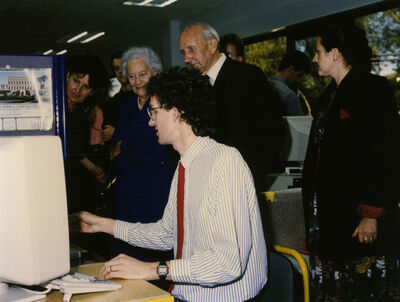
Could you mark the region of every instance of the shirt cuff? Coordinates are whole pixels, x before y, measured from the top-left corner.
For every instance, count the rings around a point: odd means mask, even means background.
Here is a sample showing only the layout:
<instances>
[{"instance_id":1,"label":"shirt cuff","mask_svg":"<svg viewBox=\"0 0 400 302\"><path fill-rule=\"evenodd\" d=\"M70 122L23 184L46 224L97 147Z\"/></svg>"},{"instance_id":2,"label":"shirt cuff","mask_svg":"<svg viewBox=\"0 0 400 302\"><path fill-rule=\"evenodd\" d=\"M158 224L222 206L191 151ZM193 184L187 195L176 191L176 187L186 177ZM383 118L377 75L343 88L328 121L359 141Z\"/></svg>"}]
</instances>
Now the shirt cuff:
<instances>
[{"instance_id":1,"label":"shirt cuff","mask_svg":"<svg viewBox=\"0 0 400 302\"><path fill-rule=\"evenodd\" d=\"M180 259L178 260L171 260L170 263L170 269L172 280L177 283L191 283L191 278L190 271L191 273L190 266L190 261L186 259Z\"/></svg>"},{"instance_id":2,"label":"shirt cuff","mask_svg":"<svg viewBox=\"0 0 400 302\"><path fill-rule=\"evenodd\" d=\"M376 219L384 215L385 215L385 211L383 208L379 207L369 206L371 205L360 204L355 212L359 215L366 218L371 218Z\"/></svg>"}]
</instances>

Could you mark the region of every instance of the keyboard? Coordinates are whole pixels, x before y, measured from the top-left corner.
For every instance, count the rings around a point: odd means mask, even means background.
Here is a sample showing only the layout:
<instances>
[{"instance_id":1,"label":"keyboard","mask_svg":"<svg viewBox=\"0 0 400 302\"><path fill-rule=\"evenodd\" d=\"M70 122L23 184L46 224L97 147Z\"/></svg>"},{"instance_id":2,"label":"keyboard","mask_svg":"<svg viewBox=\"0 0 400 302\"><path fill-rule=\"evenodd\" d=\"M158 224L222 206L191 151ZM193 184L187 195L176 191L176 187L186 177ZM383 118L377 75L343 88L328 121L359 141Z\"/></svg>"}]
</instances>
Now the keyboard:
<instances>
[{"instance_id":1,"label":"keyboard","mask_svg":"<svg viewBox=\"0 0 400 302\"><path fill-rule=\"evenodd\" d=\"M116 290L122 287L122 285L108 280L103 280L96 277L80 273L75 272L71 272L61 278L51 281L51 284L58 286L60 291L64 293L68 293L72 294L77 293L84 293L102 291Z\"/></svg>"}]
</instances>

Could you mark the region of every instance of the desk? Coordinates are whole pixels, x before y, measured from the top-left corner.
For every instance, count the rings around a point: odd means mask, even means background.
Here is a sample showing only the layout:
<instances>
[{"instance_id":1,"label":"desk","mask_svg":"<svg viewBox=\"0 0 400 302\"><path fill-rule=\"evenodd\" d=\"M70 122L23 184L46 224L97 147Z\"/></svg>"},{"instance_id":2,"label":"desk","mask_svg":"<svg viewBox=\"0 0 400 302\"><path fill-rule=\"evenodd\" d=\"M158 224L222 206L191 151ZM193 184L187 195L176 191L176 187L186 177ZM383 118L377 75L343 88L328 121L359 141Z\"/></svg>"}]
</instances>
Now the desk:
<instances>
[{"instance_id":1,"label":"desk","mask_svg":"<svg viewBox=\"0 0 400 302\"><path fill-rule=\"evenodd\" d=\"M174 298L167 292L159 288L144 280L135 280L113 279L111 281L122 284L122 288L118 290L112 291L83 294L74 294L70 301L75 302L81 301L88 302L134 302L138 301L157 302L173 302ZM77 272L95 276L99 276L99 271L102 264L89 264L76 267L72 267L71 270ZM46 299L39 300L39 301L54 302L63 302L63 294L58 291L55 291L48 295Z\"/></svg>"}]
</instances>

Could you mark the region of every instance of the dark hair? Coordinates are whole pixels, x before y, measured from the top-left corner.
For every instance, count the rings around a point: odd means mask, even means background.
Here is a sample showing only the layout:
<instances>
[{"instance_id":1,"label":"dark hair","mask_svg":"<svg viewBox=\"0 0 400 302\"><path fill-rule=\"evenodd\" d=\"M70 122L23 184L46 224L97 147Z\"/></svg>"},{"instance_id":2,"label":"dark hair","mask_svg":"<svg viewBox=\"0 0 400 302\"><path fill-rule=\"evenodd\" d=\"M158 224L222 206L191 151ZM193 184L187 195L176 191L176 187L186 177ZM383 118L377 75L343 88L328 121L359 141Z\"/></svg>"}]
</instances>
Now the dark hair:
<instances>
[{"instance_id":1,"label":"dark hair","mask_svg":"<svg viewBox=\"0 0 400 302\"><path fill-rule=\"evenodd\" d=\"M292 51L294 52L289 52L285 54L280 62L279 66L278 71L284 70L291 66L293 66L295 71L303 70L307 73L311 71L310 70L311 66L309 57L304 53L300 51Z\"/></svg>"},{"instance_id":2,"label":"dark hair","mask_svg":"<svg viewBox=\"0 0 400 302\"><path fill-rule=\"evenodd\" d=\"M227 44L233 44L235 47L237 56L241 56L244 57L244 44L241 38L237 35L233 33L229 33L222 36L221 35L220 42L220 47L219 45L220 52L226 53L227 48Z\"/></svg>"},{"instance_id":3,"label":"dark hair","mask_svg":"<svg viewBox=\"0 0 400 302\"><path fill-rule=\"evenodd\" d=\"M362 29L356 26L351 22L342 22L340 23L332 23L322 28L318 35L320 38L321 44L327 52L331 51L333 48L337 48L345 59L346 63L354 69L366 71L371 71L371 62L372 50L369 46L365 31Z\"/></svg>"},{"instance_id":4,"label":"dark hair","mask_svg":"<svg viewBox=\"0 0 400 302\"><path fill-rule=\"evenodd\" d=\"M116 50L118 51L114 51L111 56L111 60L110 62L112 67L113 67L112 64L114 59L121 59L123 52L122 50Z\"/></svg>"},{"instance_id":5,"label":"dark hair","mask_svg":"<svg viewBox=\"0 0 400 302\"><path fill-rule=\"evenodd\" d=\"M89 75L89 84L92 89L99 90L103 88L107 87L109 78L108 72L98 57L93 55L87 54L80 55L76 55L69 58L66 64L66 71L72 74L78 74Z\"/></svg>"},{"instance_id":6,"label":"dark hair","mask_svg":"<svg viewBox=\"0 0 400 302\"><path fill-rule=\"evenodd\" d=\"M159 73L151 78L147 86L147 91L150 96L157 96L160 105L167 109L176 108L181 113L181 117L187 124L191 125L194 134L198 136L205 136L212 135L215 131L215 122L216 106L214 98L214 94L208 78L204 76L197 70L190 68L173 67L167 71Z\"/></svg>"}]
</instances>

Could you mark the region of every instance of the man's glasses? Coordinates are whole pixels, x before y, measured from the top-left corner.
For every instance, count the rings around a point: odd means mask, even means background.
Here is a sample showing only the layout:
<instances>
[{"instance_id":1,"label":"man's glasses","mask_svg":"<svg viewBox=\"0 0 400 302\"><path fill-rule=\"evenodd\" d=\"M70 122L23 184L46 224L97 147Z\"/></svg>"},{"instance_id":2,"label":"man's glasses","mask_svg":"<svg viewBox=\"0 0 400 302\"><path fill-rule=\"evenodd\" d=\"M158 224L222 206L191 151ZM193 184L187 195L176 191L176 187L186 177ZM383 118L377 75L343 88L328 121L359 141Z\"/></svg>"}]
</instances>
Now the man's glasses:
<instances>
[{"instance_id":1,"label":"man's glasses","mask_svg":"<svg viewBox=\"0 0 400 302\"><path fill-rule=\"evenodd\" d=\"M150 118L150 119L154 119L156 115L157 111L156 113L156 109L159 109L164 107L162 104L161 106L152 108L150 107L147 108L147 112Z\"/></svg>"}]
</instances>

